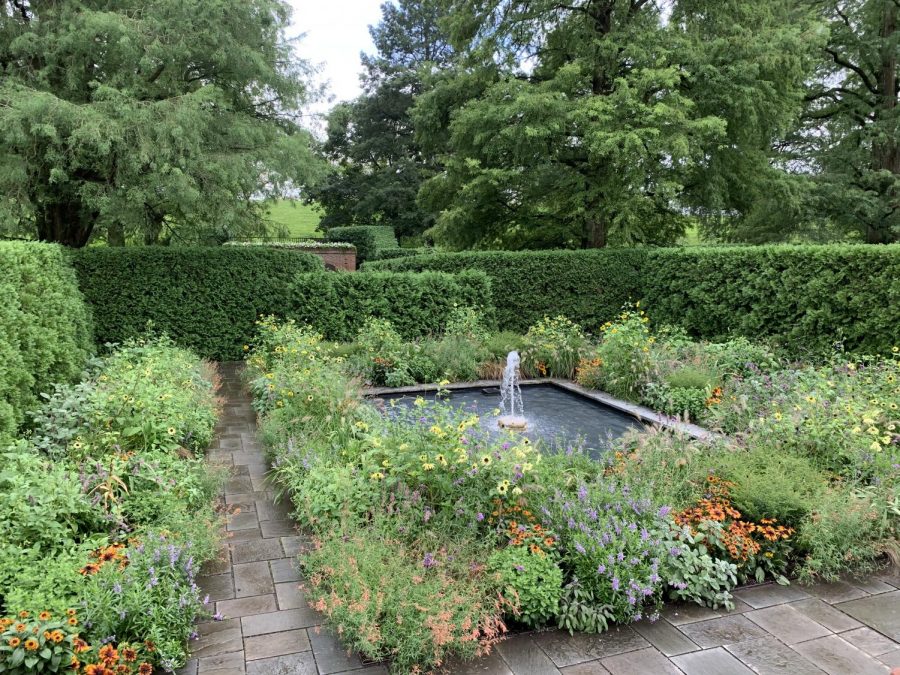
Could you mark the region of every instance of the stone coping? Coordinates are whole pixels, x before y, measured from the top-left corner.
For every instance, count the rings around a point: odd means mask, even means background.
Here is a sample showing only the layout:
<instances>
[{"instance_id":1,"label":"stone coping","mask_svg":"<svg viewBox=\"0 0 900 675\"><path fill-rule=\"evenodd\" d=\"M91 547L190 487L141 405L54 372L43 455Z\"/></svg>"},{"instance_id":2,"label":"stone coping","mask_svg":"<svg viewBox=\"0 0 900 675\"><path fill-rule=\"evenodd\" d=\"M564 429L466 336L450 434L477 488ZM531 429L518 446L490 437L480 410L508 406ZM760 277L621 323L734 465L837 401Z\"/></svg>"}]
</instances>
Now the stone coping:
<instances>
[{"instance_id":1,"label":"stone coping","mask_svg":"<svg viewBox=\"0 0 900 675\"><path fill-rule=\"evenodd\" d=\"M717 439L720 435L697 425L681 421L676 418L659 413L647 407L617 398L603 391L587 389L572 381L559 378L538 378L521 380L519 385L551 385L634 417L646 424L656 426L700 440L709 441ZM463 382L440 385L432 383L401 387L370 387L363 390L364 396L371 397L398 394L412 394L430 392L440 389L453 390L492 387L500 387L500 380L477 380L469 382Z\"/></svg>"}]
</instances>

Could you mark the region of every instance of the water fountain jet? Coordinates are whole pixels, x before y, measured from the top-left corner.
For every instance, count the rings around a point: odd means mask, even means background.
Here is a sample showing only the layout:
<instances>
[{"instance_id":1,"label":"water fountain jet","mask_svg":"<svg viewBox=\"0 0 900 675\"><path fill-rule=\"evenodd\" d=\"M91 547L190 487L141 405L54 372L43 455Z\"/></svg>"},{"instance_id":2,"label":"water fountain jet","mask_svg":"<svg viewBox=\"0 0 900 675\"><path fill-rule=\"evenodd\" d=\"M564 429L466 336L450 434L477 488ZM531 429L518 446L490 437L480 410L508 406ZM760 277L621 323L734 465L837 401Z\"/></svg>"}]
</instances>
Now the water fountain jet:
<instances>
[{"instance_id":1,"label":"water fountain jet","mask_svg":"<svg viewBox=\"0 0 900 675\"><path fill-rule=\"evenodd\" d=\"M498 425L502 428L513 430L525 430L527 426L519 383L519 372L520 358L517 351L512 351L508 354L506 366L504 370L500 391L501 398L500 403L501 415L498 419Z\"/></svg>"}]
</instances>

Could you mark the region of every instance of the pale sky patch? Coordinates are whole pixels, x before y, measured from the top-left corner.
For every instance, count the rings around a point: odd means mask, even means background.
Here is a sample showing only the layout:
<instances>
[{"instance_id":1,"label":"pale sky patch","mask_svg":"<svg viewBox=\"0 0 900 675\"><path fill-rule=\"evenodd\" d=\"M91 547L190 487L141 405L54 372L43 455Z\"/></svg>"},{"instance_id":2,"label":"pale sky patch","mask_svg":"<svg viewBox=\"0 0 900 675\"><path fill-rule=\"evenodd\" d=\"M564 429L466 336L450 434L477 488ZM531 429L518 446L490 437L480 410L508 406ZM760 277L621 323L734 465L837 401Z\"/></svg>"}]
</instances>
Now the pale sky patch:
<instances>
[{"instance_id":1,"label":"pale sky patch","mask_svg":"<svg viewBox=\"0 0 900 675\"><path fill-rule=\"evenodd\" d=\"M314 104L310 108L313 113L324 113L337 102L353 99L361 93L359 77L361 69L360 52L374 53L374 49L368 27L378 23L381 17L380 7L383 0L287 0L293 9L292 23L289 37L306 34L295 48L299 56L320 67L319 81L327 83L327 98Z\"/></svg>"}]
</instances>

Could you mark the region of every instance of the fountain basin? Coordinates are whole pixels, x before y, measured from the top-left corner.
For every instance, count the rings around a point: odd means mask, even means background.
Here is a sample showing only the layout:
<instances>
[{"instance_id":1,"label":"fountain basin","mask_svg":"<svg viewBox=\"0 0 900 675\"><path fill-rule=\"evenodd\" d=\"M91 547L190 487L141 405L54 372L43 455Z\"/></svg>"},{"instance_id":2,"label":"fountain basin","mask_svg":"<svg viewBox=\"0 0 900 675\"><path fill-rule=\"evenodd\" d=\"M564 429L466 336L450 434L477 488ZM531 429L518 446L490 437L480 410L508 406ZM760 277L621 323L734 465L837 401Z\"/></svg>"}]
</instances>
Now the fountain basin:
<instances>
[{"instance_id":1,"label":"fountain basin","mask_svg":"<svg viewBox=\"0 0 900 675\"><path fill-rule=\"evenodd\" d=\"M497 423L500 428L512 430L523 430L527 429L527 422L526 418L518 416L511 416L505 415L497 418Z\"/></svg>"}]
</instances>

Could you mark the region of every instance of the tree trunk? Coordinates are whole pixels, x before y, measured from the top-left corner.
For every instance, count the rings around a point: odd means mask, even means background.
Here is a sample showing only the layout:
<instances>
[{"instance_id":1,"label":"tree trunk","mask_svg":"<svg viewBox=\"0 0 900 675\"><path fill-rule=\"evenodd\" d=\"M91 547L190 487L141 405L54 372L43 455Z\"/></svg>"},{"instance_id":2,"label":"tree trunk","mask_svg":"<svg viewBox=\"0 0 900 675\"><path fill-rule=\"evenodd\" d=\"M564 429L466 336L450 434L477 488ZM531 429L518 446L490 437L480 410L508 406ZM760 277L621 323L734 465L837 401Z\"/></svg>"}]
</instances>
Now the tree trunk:
<instances>
[{"instance_id":1,"label":"tree trunk","mask_svg":"<svg viewBox=\"0 0 900 675\"><path fill-rule=\"evenodd\" d=\"M125 238L124 227L120 224L110 224L107 228L107 244L112 247L120 247L125 246Z\"/></svg>"},{"instance_id":2,"label":"tree trunk","mask_svg":"<svg viewBox=\"0 0 900 675\"><path fill-rule=\"evenodd\" d=\"M583 248L603 248L607 246L607 226L605 221L600 218L589 218L585 225L585 231L582 242Z\"/></svg>"},{"instance_id":3,"label":"tree trunk","mask_svg":"<svg viewBox=\"0 0 900 675\"><path fill-rule=\"evenodd\" d=\"M877 171L886 171L896 176L900 176L900 142L890 131L894 123L898 101L897 86L897 76L898 64L895 49L890 47L893 43L892 37L898 29L897 14L897 7L890 2L885 5L881 29L882 44L881 65L878 81L878 88L880 96L879 109L875 112L887 123L888 131L884 139L873 144L873 168ZM868 243L885 243L898 240L898 235L892 234L886 228L866 227L866 238ZM892 184L888 189L888 201L895 210L900 210L900 195Z\"/></svg>"},{"instance_id":4,"label":"tree trunk","mask_svg":"<svg viewBox=\"0 0 900 675\"><path fill-rule=\"evenodd\" d=\"M36 223L39 240L58 243L75 248L81 248L87 244L92 232L96 218L95 214L84 215L79 203L68 202L64 203L53 203L45 205L36 213Z\"/></svg>"}]
</instances>

